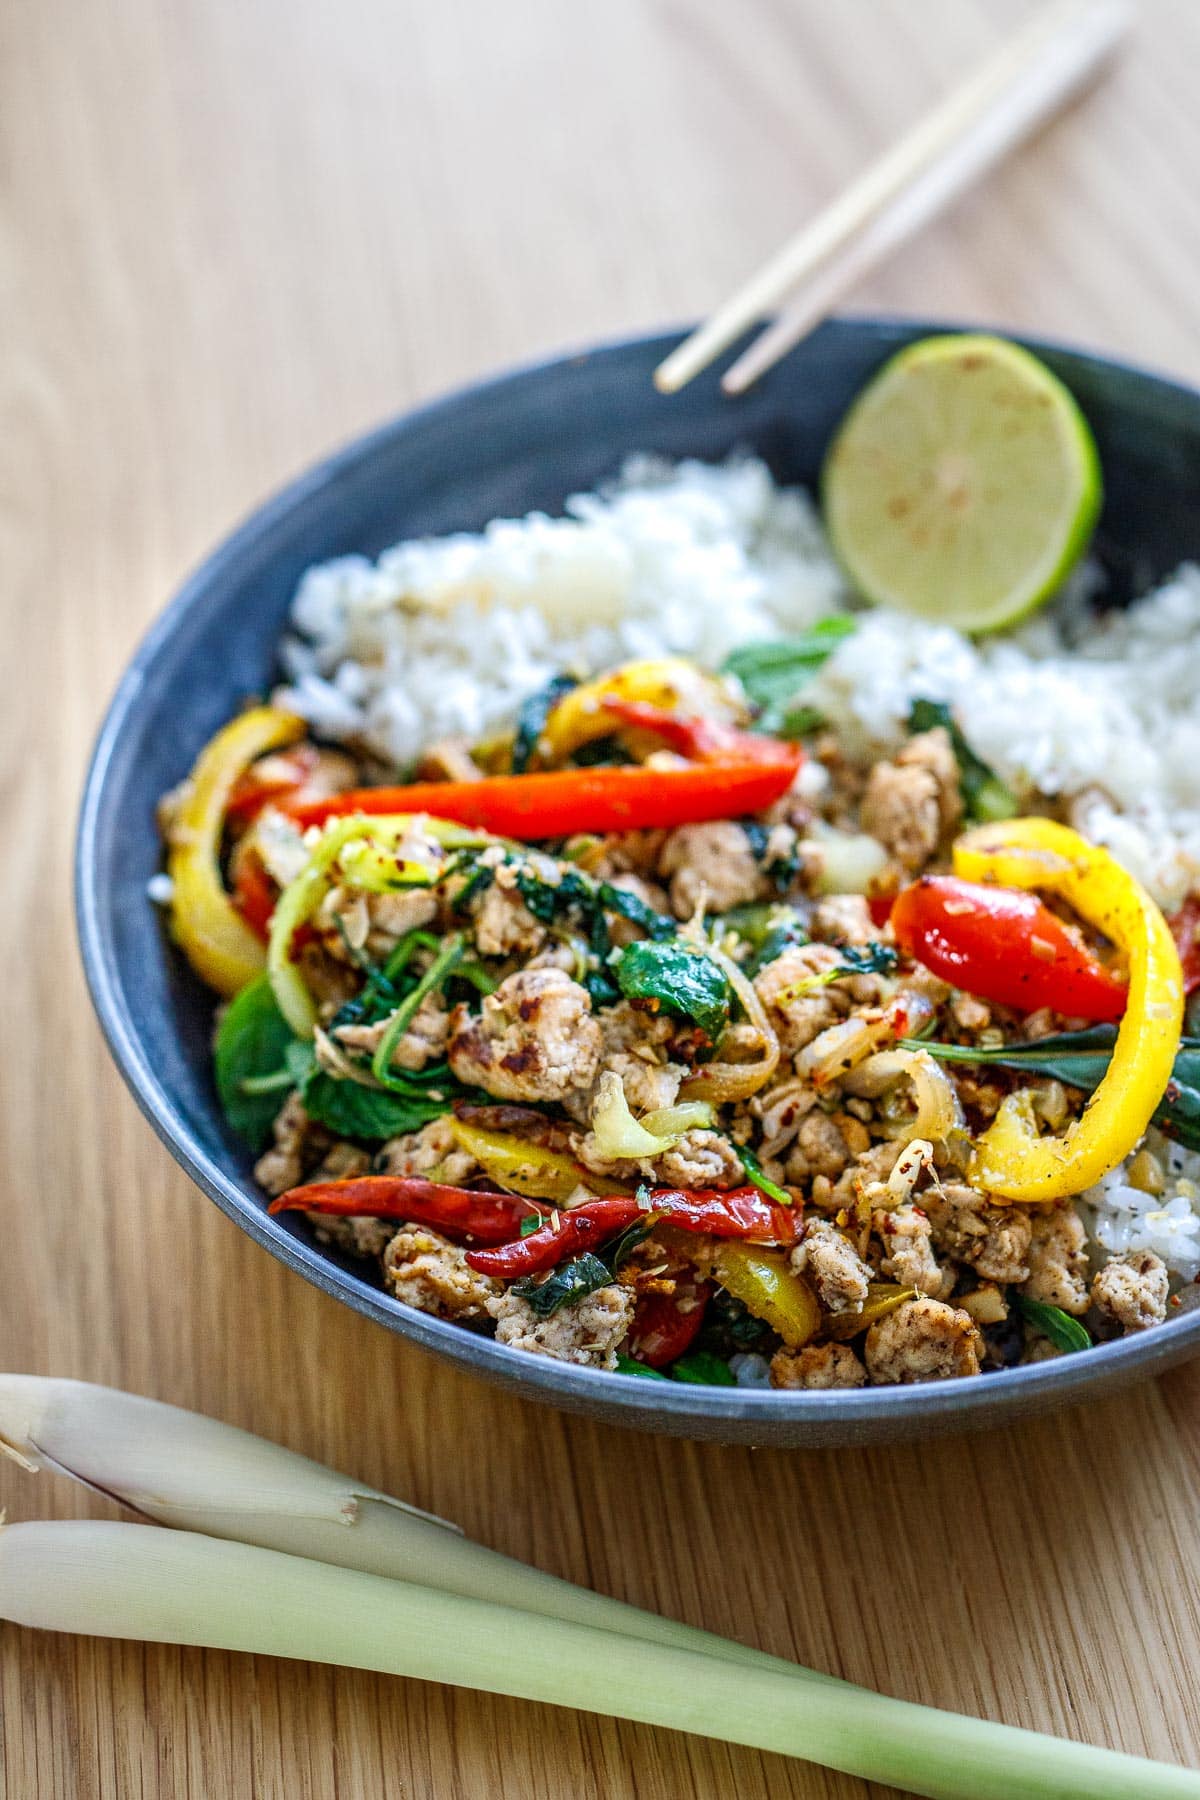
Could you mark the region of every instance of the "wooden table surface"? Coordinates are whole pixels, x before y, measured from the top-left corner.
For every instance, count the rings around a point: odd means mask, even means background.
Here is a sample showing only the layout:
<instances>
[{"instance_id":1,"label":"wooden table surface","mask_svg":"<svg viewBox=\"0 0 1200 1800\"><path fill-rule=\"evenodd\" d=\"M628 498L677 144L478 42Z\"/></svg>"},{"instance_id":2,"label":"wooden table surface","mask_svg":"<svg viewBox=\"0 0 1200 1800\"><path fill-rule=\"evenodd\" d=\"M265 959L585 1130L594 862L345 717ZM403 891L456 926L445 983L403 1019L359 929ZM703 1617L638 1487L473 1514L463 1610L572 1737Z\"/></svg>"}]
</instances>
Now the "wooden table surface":
<instances>
[{"instance_id":1,"label":"wooden table surface","mask_svg":"<svg viewBox=\"0 0 1200 1800\"><path fill-rule=\"evenodd\" d=\"M69 896L72 822L89 742L122 664L181 576L238 517L308 461L386 414L512 360L703 310L1028 9L996 0L619 0L566 7L549 0L343 0L8 0L0 15L0 578L6 653L0 666L0 771L6 924L0 1104L6 1224L0 1366L113 1382L238 1422L456 1519L485 1541L565 1575L894 1694L1184 1762L1200 1758L1200 1715L1192 1679L1200 1574L1196 1510L1200 1366L1101 1406L990 1436L878 1452L790 1454L690 1446L601 1428L511 1399L414 1351L285 1272L219 1214L174 1166L111 1069L77 969ZM467 1797L857 1797L864 1785L802 1765L579 1714L293 1663L37 1635L0 1629L4 1793L17 1800L94 1796ZM861 294L862 305L999 322L1082 341L1198 377L1200 10L1185 0L1146 0L1134 46L1114 78ZM59 1481L1 1470L0 1498L12 1518L104 1509Z\"/></svg>"}]
</instances>

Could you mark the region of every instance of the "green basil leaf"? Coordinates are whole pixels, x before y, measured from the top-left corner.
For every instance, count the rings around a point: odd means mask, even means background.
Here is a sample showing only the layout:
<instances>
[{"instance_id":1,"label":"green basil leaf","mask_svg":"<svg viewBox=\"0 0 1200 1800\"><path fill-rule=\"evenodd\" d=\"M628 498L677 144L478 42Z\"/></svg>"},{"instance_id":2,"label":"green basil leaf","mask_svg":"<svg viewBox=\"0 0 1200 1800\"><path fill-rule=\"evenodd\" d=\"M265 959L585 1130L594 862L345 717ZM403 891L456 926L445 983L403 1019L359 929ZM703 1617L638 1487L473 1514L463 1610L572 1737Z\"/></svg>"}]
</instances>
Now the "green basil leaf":
<instances>
[{"instance_id":1,"label":"green basil leaf","mask_svg":"<svg viewBox=\"0 0 1200 1800\"><path fill-rule=\"evenodd\" d=\"M800 735L818 719L811 709L791 707L799 691L842 641L856 629L856 620L847 615L835 615L821 621L806 633L779 640L756 641L739 646L724 661L721 672L737 677L750 701L760 711L756 726L763 731Z\"/></svg>"},{"instance_id":2,"label":"green basil leaf","mask_svg":"<svg viewBox=\"0 0 1200 1800\"><path fill-rule=\"evenodd\" d=\"M258 1153L270 1139L271 1126L284 1101L290 1081L266 1086L273 1076L287 1073L286 1053L296 1041L289 1025L277 1006L268 977L264 974L242 989L226 1008L217 1031L214 1053L214 1069L217 1091L227 1122ZM263 1087L257 1092L246 1084L262 1081Z\"/></svg>"},{"instance_id":3,"label":"green basil leaf","mask_svg":"<svg viewBox=\"0 0 1200 1800\"><path fill-rule=\"evenodd\" d=\"M672 1378L681 1382L709 1386L736 1386L736 1379L726 1362L711 1351L701 1349L690 1352L679 1358L671 1365L670 1372Z\"/></svg>"},{"instance_id":4,"label":"green basil leaf","mask_svg":"<svg viewBox=\"0 0 1200 1800\"><path fill-rule=\"evenodd\" d=\"M985 822L1012 818L1018 810L1016 799L1009 788L971 748L954 718L948 704L918 698L912 704L908 720L908 729L916 734L940 726L947 730L959 769L961 791L966 812L970 818Z\"/></svg>"},{"instance_id":5,"label":"green basil leaf","mask_svg":"<svg viewBox=\"0 0 1200 1800\"><path fill-rule=\"evenodd\" d=\"M1023 1316L1062 1352L1071 1353L1090 1348L1093 1341L1088 1331L1078 1319L1053 1305L1018 1296L1018 1306Z\"/></svg>"},{"instance_id":6,"label":"green basil leaf","mask_svg":"<svg viewBox=\"0 0 1200 1800\"><path fill-rule=\"evenodd\" d=\"M649 1237L660 1219L662 1214L651 1211L642 1218L636 1220L629 1226L604 1250L603 1259L614 1277L635 1248Z\"/></svg>"},{"instance_id":7,"label":"green basil leaf","mask_svg":"<svg viewBox=\"0 0 1200 1800\"><path fill-rule=\"evenodd\" d=\"M337 1079L314 1067L301 1088L302 1102L311 1117L339 1136L374 1141L382 1141L414 1131L450 1110L452 1095L450 1089L440 1101L418 1092L396 1092L371 1088L350 1080Z\"/></svg>"},{"instance_id":8,"label":"green basil leaf","mask_svg":"<svg viewBox=\"0 0 1200 1800\"><path fill-rule=\"evenodd\" d=\"M523 1298L538 1319L547 1319L567 1305L577 1303L588 1295L613 1282L612 1273L603 1261L591 1252L585 1252L557 1267L546 1276L528 1276L514 1283L511 1291Z\"/></svg>"},{"instance_id":9,"label":"green basil leaf","mask_svg":"<svg viewBox=\"0 0 1200 1800\"><path fill-rule=\"evenodd\" d=\"M752 976L790 948L805 945L810 941L808 932L795 910L778 902L759 902L736 907L722 915L719 922L723 929L730 930L751 949L751 955L744 965L747 973Z\"/></svg>"},{"instance_id":10,"label":"green basil leaf","mask_svg":"<svg viewBox=\"0 0 1200 1800\"><path fill-rule=\"evenodd\" d=\"M678 940L671 942L638 941L625 947L615 968L617 982L627 999L655 1002L671 1015L692 1021L715 1045L728 1023L732 997L725 972L706 956Z\"/></svg>"},{"instance_id":11,"label":"green basil leaf","mask_svg":"<svg viewBox=\"0 0 1200 1800\"><path fill-rule=\"evenodd\" d=\"M663 940L675 936L678 928L675 920L659 912L635 894L604 881L598 887L598 897L604 907L644 929L652 939Z\"/></svg>"},{"instance_id":12,"label":"green basil leaf","mask_svg":"<svg viewBox=\"0 0 1200 1800\"><path fill-rule=\"evenodd\" d=\"M669 1379L659 1371L626 1355L618 1353L616 1361L616 1372L623 1374L664 1381Z\"/></svg>"},{"instance_id":13,"label":"green basil leaf","mask_svg":"<svg viewBox=\"0 0 1200 1800\"><path fill-rule=\"evenodd\" d=\"M867 973L889 975L895 970L899 959L897 950L881 942L873 941L861 946L847 945L840 949L840 962L836 970L836 976Z\"/></svg>"},{"instance_id":14,"label":"green basil leaf","mask_svg":"<svg viewBox=\"0 0 1200 1800\"><path fill-rule=\"evenodd\" d=\"M577 685L573 678L561 674L555 676L541 689L527 699L519 708L511 758L512 773L524 773L527 769L550 713L559 700Z\"/></svg>"}]
</instances>

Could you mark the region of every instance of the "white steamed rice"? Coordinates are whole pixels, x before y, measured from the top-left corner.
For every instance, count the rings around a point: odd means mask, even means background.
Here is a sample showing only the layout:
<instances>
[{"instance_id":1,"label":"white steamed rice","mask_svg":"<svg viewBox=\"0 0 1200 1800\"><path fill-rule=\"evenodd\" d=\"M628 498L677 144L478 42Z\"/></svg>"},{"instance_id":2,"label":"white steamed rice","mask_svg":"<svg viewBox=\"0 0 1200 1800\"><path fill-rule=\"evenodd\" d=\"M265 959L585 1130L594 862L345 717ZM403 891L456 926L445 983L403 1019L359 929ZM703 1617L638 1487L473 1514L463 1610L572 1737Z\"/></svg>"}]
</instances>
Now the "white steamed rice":
<instances>
[{"instance_id":1,"label":"white steamed rice","mask_svg":"<svg viewBox=\"0 0 1200 1800\"><path fill-rule=\"evenodd\" d=\"M312 568L299 585L282 654L288 684L275 695L329 737L354 742L401 766L438 737L478 738L509 725L520 702L562 670L582 676L629 658L675 651L715 666L738 643L797 631L853 605L807 495L777 486L762 461L745 457L718 466L632 457L614 485L567 501L566 517L495 521L481 533L400 543L378 558L346 557ZM1097 617L1088 603L1095 584L1086 571L1038 618L1009 636L976 644L954 630L879 611L865 613L807 693L851 745L873 754L898 743L913 699L950 700L973 747L1014 787L1070 797L1073 820L1089 836L1108 845L1170 911L1200 879L1200 568L1189 565L1128 610ZM1130 1185L1123 1165L1085 1196L1095 1242L1110 1253L1153 1248L1177 1277L1191 1281L1200 1271L1200 1156L1171 1149L1167 1194L1153 1199Z\"/></svg>"}]
</instances>

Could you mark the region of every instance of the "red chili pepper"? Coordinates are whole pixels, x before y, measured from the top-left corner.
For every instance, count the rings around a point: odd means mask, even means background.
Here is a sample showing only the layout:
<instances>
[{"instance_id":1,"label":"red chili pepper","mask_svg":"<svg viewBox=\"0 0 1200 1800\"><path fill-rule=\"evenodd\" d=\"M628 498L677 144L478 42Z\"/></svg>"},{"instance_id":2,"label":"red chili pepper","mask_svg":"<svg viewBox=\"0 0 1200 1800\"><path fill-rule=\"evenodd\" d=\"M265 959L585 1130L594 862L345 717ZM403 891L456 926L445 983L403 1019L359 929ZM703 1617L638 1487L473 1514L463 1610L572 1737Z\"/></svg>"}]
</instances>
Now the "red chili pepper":
<instances>
[{"instance_id":1,"label":"red chili pepper","mask_svg":"<svg viewBox=\"0 0 1200 1800\"><path fill-rule=\"evenodd\" d=\"M891 911L891 925L902 950L950 983L982 998L1029 1013L1047 1006L1064 1015L1098 1021L1118 1021L1125 1011L1129 988L1115 973L1080 945L1057 917L1033 893L977 884L947 876L926 876L899 894Z\"/></svg>"},{"instance_id":2,"label":"red chili pepper","mask_svg":"<svg viewBox=\"0 0 1200 1800\"><path fill-rule=\"evenodd\" d=\"M517 839L534 840L582 833L664 828L761 812L788 791L802 760L800 748L763 739L772 748L759 755L668 769L623 766L586 768L486 778L471 782L447 782L352 790L322 800L284 801L281 808L303 828L357 811L373 815L423 813Z\"/></svg>"},{"instance_id":3,"label":"red chili pepper","mask_svg":"<svg viewBox=\"0 0 1200 1800\"><path fill-rule=\"evenodd\" d=\"M313 744L301 743L286 751L270 753L249 767L235 784L226 807L226 819L245 823L252 819L270 802L301 793L319 763L320 753Z\"/></svg>"},{"instance_id":4,"label":"red chili pepper","mask_svg":"<svg viewBox=\"0 0 1200 1800\"><path fill-rule=\"evenodd\" d=\"M1178 912L1168 921L1178 950L1182 967L1185 998L1200 988L1200 896L1193 895L1188 898Z\"/></svg>"},{"instance_id":5,"label":"red chili pepper","mask_svg":"<svg viewBox=\"0 0 1200 1800\"><path fill-rule=\"evenodd\" d=\"M868 896L868 911L873 924L878 928L886 926L891 917L896 898L895 893Z\"/></svg>"},{"instance_id":6,"label":"red chili pepper","mask_svg":"<svg viewBox=\"0 0 1200 1800\"><path fill-rule=\"evenodd\" d=\"M652 1368L661 1368L686 1352L699 1332L712 1289L710 1284L698 1280L693 1270L671 1271L676 1286L673 1293L651 1291L638 1296L630 1332L629 1352L634 1358Z\"/></svg>"},{"instance_id":7,"label":"red chili pepper","mask_svg":"<svg viewBox=\"0 0 1200 1800\"><path fill-rule=\"evenodd\" d=\"M518 1235L523 1219L543 1213L541 1206L509 1194L467 1190L414 1177L371 1176L318 1183L289 1190L269 1205L271 1215L290 1210L314 1211L334 1216L367 1216L426 1224L456 1242L474 1242L492 1245L507 1244Z\"/></svg>"},{"instance_id":8,"label":"red chili pepper","mask_svg":"<svg viewBox=\"0 0 1200 1800\"><path fill-rule=\"evenodd\" d=\"M278 898L278 890L268 875L261 858L255 850L247 849L236 852L233 874L233 903L252 929L264 942L268 941L270 920Z\"/></svg>"},{"instance_id":9,"label":"red chili pepper","mask_svg":"<svg viewBox=\"0 0 1200 1800\"><path fill-rule=\"evenodd\" d=\"M573 1208L557 1212L546 1225L522 1239L505 1243L499 1248L467 1252L467 1262L478 1272L509 1279L546 1270L575 1255L604 1243L644 1215L636 1199L624 1195L593 1200Z\"/></svg>"},{"instance_id":10,"label":"red chili pepper","mask_svg":"<svg viewBox=\"0 0 1200 1800\"><path fill-rule=\"evenodd\" d=\"M636 1198L609 1196L558 1213L548 1224L521 1240L497 1248L468 1253L467 1262L480 1273L512 1279L556 1266L560 1261L607 1241L652 1210L683 1230L787 1246L797 1241L802 1222L798 1210L770 1203L759 1190L750 1186L731 1191L651 1189L644 1208Z\"/></svg>"}]
</instances>

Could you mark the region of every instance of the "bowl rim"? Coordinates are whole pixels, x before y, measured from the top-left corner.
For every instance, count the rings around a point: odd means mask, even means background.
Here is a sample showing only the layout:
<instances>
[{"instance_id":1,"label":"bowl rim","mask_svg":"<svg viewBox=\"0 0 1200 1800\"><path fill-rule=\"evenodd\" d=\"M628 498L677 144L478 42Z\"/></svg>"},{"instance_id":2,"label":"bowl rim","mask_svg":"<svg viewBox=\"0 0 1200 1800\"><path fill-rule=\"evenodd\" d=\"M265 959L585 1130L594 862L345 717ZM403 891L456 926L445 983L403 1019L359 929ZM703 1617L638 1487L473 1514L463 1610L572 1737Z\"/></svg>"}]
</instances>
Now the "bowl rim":
<instances>
[{"instance_id":1,"label":"bowl rim","mask_svg":"<svg viewBox=\"0 0 1200 1800\"><path fill-rule=\"evenodd\" d=\"M146 672L218 575L234 573L240 557L346 473L371 460L380 446L415 424L453 412L460 404L583 359L668 354L692 327L617 336L540 356L456 387L364 431L299 473L254 508L195 565L140 639L103 716L88 763L75 839L74 886L76 926L86 983L109 1051L140 1109L173 1157L207 1196L259 1245L314 1286L415 1344L519 1393L570 1408L593 1411L607 1401L609 1416L654 1431L669 1418L678 1429L753 1439L755 1426L770 1440L780 1428L796 1427L796 1436L839 1430L848 1440L878 1424L924 1431L965 1413L980 1427L1021 1407L1036 1410L1069 1403L1106 1373L1128 1379L1153 1374L1200 1346L1200 1306L1141 1334L1094 1346L1089 1352L945 1382L829 1391L668 1384L528 1355L398 1302L287 1229L267 1212L259 1197L207 1153L180 1115L148 1058L125 1002L115 945L105 925L96 853L110 766L144 688ZM1037 354L1058 355L1169 393L1200 409L1200 390L1159 371L1052 339L1001 331ZM873 336L882 349L913 334L985 332L998 328L915 316L853 313L826 322L825 331Z\"/></svg>"}]
</instances>

